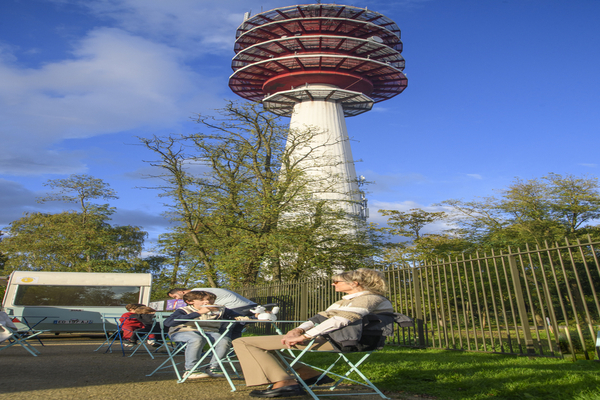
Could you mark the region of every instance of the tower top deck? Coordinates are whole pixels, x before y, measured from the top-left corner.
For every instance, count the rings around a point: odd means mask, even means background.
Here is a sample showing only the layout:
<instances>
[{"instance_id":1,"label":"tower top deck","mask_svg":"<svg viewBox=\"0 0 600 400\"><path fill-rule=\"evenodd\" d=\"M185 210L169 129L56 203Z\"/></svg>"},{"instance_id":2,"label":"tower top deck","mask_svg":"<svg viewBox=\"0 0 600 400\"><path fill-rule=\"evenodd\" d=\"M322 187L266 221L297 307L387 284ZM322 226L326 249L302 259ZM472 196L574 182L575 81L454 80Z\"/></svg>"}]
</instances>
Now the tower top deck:
<instances>
[{"instance_id":1,"label":"tower top deck","mask_svg":"<svg viewBox=\"0 0 600 400\"><path fill-rule=\"evenodd\" d=\"M235 93L248 100L259 101L276 93L289 91L308 84L322 84L333 85L343 90L352 91L368 96L375 102L386 100L402 92L407 87L407 79L403 72L404 60L400 54L402 50L399 28L393 21L379 13L362 8L333 4L310 4L283 7L261 13L245 20L236 31L235 54L232 63L233 73L228 84Z\"/></svg>"}]
</instances>

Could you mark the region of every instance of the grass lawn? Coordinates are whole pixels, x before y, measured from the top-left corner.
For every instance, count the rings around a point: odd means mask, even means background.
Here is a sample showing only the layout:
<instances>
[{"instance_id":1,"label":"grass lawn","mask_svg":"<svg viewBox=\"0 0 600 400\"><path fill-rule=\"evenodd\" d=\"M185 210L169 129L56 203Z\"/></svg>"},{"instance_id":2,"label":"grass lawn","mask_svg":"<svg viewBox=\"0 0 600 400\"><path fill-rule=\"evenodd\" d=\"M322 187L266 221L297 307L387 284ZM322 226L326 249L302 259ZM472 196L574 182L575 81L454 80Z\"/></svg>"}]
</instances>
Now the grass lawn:
<instances>
[{"instance_id":1,"label":"grass lawn","mask_svg":"<svg viewBox=\"0 0 600 400\"><path fill-rule=\"evenodd\" d=\"M438 399L519 399L600 400L600 363L596 361L572 361L568 358L562 359L538 357L529 357L481 353L438 350L424 350L387 346L384 350L375 352L361 369L381 390L431 396ZM307 356L307 361L321 367L326 367L325 357L331 360L331 356L313 353Z\"/></svg>"}]
</instances>

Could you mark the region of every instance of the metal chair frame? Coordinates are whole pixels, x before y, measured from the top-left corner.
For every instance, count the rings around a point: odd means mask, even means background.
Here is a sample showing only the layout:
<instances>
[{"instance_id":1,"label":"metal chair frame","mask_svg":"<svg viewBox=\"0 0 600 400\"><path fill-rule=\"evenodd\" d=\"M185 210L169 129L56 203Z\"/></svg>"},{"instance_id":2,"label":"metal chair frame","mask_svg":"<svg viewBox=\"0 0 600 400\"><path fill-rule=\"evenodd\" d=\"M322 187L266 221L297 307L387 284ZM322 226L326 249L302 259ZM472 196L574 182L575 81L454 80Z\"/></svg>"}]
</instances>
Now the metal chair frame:
<instances>
[{"instance_id":1,"label":"metal chair frame","mask_svg":"<svg viewBox=\"0 0 600 400\"><path fill-rule=\"evenodd\" d=\"M133 356L142 346L150 356L153 359L158 350L162 348L164 344L164 339L162 335L162 331L163 329L156 317L155 318L152 326L148 332L145 331L141 332L137 331L133 331L133 335L137 338L138 344L131 350L133 350L129 357ZM157 348L151 349L148 348L147 343L150 335L160 335L163 340L163 345ZM160 326L160 333L154 331L156 326Z\"/></svg>"},{"instance_id":2,"label":"metal chair frame","mask_svg":"<svg viewBox=\"0 0 600 400\"><path fill-rule=\"evenodd\" d=\"M102 313L103 327L105 338L104 342L97 348L93 351L99 351L102 347L107 346L105 353L112 353L112 346L114 342L118 340L121 347L122 353L125 357L125 351L123 343L122 332L122 328L123 322L119 321L120 316L108 316ZM109 318L115 320L116 328L114 332L110 333L106 326Z\"/></svg>"},{"instance_id":3,"label":"metal chair frame","mask_svg":"<svg viewBox=\"0 0 600 400\"><path fill-rule=\"evenodd\" d=\"M18 344L34 356L41 354L41 353L26 341L30 339L35 338L42 333L47 332L47 330L13 330L7 327L6 328L11 334L11 336L7 338L8 344L2 347L0 347L0 351L8 348Z\"/></svg>"},{"instance_id":4,"label":"metal chair frame","mask_svg":"<svg viewBox=\"0 0 600 400\"><path fill-rule=\"evenodd\" d=\"M342 352L310 350L315 342L314 339L302 350L286 349L276 352L279 357L281 362L296 379L313 399L317 400L321 397L338 396L378 395L383 399L389 399L360 371L359 366L369 358L373 351L357 352L355 353L365 353L358 361L353 362ZM318 389L328 389L327 393L315 393L316 383L310 386L306 384L293 368L295 364L299 363L303 356L308 353L332 353L337 355L337 359L325 369L302 362L306 365L314 369L322 372L318 379L326 375L333 375L339 378L333 385L322 387ZM356 392L350 393L330 393L340 386L343 382L352 383L371 389L371 392L363 393ZM340 361L344 361L349 368L343 375L331 372L331 371ZM354 372L359 376L362 381L351 379L350 375ZM297 355L294 351L299 352Z\"/></svg>"},{"instance_id":5,"label":"metal chair frame","mask_svg":"<svg viewBox=\"0 0 600 400\"><path fill-rule=\"evenodd\" d=\"M186 381L187 377L182 375L177 366L183 362L175 362L175 357L183 351L188 343L174 341L168 334L164 332L164 320L161 314L157 319L160 323L163 342L166 346L168 358L162 363L151 373L146 376L151 376L160 370L170 368L166 364L170 363L174 370L178 379L178 383L182 383ZM198 329L198 333L204 338L210 350L204 352L200 358L193 367L192 372L201 368L206 367L210 365L206 360L208 356L214 353L215 347L218 343L228 332L231 328L233 324L230 324L220 337L213 343L210 337L207 336L202 329ZM224 363L228 363L237 379L242 378L233 364L238 361L234 359L234 353L233 349L221 360L217 360L220 367L225 371ZM236 391L236 387L228 373L225 373L225 377L233 391ZM175 343L172 349L167 343Z\"/></svg>"}]
</instances>

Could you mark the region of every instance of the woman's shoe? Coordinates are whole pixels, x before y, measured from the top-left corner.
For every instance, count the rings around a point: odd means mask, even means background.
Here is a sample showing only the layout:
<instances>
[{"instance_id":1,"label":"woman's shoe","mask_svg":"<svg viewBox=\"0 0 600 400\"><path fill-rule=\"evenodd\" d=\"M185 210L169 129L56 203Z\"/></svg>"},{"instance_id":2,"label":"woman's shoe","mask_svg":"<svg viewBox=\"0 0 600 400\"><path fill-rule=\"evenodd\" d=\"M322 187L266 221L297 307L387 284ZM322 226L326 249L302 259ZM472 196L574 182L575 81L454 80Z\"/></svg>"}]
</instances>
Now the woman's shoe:
<instances>
[{"instance_id":1,"label":"woman's shoe","mask_svg":"<svg viewBox=\"0 0 600 400\"><path fill-rule=\"evenodd\" d=\"M263 397L265 398L282 397L300 396L306 394L305 390L299 385L290 385L274 389L258 390L253 390L248 394L252 397Z\"/></svg>"}]
</instances>

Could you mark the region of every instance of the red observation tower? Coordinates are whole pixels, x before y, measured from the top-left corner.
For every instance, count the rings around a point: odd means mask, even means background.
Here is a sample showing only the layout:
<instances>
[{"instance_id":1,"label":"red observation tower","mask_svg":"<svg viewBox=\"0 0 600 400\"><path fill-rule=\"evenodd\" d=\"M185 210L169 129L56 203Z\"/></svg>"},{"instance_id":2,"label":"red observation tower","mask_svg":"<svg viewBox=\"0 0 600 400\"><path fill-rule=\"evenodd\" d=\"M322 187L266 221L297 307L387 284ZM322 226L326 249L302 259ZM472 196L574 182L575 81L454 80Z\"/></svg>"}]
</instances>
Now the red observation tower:
<instances>
[{"instance_id":1,"label":"red observation tower","mask_svg":"<svg viewBox=\"0 0 600 400\"><path fill-rule=\"evenodd\" d=\"M335 176L342 177L335 190L320 195L344 201L348 213L365 216L365 200L359 191L344 117L354 116L370 110L375 103L387 100L401 93L407 87L407 79L403 72L404 62L399 28L393 21L379 13L363 8L332 4L310 4L284 7L264 12L251 17L247 15L237 31L232 66L233 72L228 85L239 96L252 101L261 101L266 109L278 115L291 117L290 127L316 126L322 130L323 136L312 148L324 148L327 156L336 158L335 167L326 167L327 171L314 169L315 177ZM322 145L331 142L331 147Z\"/></svg>"}]
</instances>

